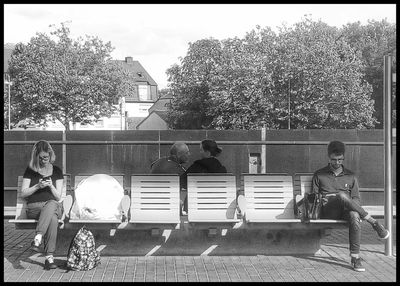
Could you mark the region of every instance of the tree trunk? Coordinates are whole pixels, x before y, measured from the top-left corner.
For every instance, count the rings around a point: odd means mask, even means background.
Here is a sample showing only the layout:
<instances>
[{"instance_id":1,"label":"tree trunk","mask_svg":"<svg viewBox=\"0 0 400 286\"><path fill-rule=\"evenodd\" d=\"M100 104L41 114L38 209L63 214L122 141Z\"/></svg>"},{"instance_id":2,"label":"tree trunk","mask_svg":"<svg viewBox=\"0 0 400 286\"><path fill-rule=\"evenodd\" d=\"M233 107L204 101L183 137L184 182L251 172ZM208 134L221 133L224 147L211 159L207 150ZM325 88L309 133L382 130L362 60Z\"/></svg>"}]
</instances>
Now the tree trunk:
<instances>
[{"instance_id":1,"label":"tree trunk","mask_svg":"<svg viewBox=\"0 0 400 286\"><path fill-rule=\"evenodd\" d=\"M69 122L68 121L64 121L63 124L65 128L65 131L70 131L69 124Z\"/></svg>"}]
</instances>

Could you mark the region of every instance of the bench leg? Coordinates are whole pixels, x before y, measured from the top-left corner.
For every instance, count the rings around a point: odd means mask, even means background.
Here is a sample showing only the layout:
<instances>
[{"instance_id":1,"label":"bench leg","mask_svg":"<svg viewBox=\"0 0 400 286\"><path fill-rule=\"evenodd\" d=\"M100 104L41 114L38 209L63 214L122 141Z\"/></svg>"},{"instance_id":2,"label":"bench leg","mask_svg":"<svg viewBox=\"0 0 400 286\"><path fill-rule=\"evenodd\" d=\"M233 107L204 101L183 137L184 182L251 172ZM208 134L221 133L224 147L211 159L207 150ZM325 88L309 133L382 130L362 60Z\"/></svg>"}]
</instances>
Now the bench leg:
<instances>
[{"instance_id":1,"label":"bench leg","mask_svg":"<svg viewBox=\"0 0 400 286\"><path fill-rule=\"evenodd\" d=\"M64 222L65 218L69 218L71 208L73 203L73 199L71 195L67 195L63 201L63 213L61 218Z\"/></svg>"},{"instance_id":2,"label":"bench leg","mask_svg":"<svg viewBox=\"0 0 400 286\"><path fill-rule=\"evenodd\" d=\"M239 195L237 199L237 218L240 218L238 219L245 217L245 215L247 207L247 203L245 197L243 195Z\"/></svg>"},{"instance_id":3,"label":"bench leg","mask_svg":"<svg viewBox=\"0 0 400 286\"><path fill-rule=\"evenodd\" d=\"M124 195L124 196L121 201L120 206L120 208L122 216L121 221L124 222L128 219L128 213L130 206L130 199L128 195Z\"/></svg>"}]
</instances>

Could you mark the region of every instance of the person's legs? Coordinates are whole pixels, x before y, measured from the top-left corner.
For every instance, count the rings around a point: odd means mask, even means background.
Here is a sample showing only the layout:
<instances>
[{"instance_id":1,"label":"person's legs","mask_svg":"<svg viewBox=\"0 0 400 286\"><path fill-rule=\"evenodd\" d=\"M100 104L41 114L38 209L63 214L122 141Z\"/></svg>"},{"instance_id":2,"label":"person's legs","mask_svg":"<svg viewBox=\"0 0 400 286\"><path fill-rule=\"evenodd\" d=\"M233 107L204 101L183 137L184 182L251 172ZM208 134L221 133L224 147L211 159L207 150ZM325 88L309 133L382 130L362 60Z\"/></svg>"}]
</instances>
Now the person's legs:
<instances>
[{"instance_id":1,"label":"person's legs","mask_svg":"<svg viewBox=\"0 0 400 286\"><path fill-rule=\"evenodd\" d=\"M27 218L31 219L35 219L38 220L41 212L45 203L46 202L36 202L27 205L26 214L27 214ZM34 251L40 252L41 251L39 247L42 241L42 237L44 233L39 229L39 224L37 224L35 231L35 235L34 240L33 240L31 245Z\"/></svg>"},{"instance_id":2,"label":"person's legs","mask_svg":"<svg viewBox=\"0 0 400 286\"><path fill-rule=\"evenodd\" d=\"M343 192L338 192L340 193L336 194L336 198L337 198L342 207L342 209L348 209L346 210L357 212L361 218L365 218L368 214L357 202L351 199L347 193Z\"/></svg>"},{"instance_id":3,"label":"person's legs","mask_svg":"<svg viewBox=\"0 0 400 286\"><path fill-rule=\"evenodd\" d=\"M60 204L53 200L49 200L51 201L47 201L42 210L38 222L38 228L44 235L45 240L44 241L44 248L47 255L51 255L54 253L56 244L58 224L58 220L62 213Z\"/></svg>"},{"instance_id":4,"label":"person's legs","mask_svg":"<svg viewBox=\"0 0 400 286\"><path fill-rule=\"evenodd\" d=\"M384 226L379 223L373 218L355 201L351 199L347 193L343 192L339 192L336 196L342 207L342 209L347 209L350 211L354 211L358 213L360 217L370 223L371 225L382 239L387 239L390 235L389 231L384 228Z\"/></svg>"},{"instance_id":5,"label":"person's legs","mask_svg":"<svg viewBox=\"0 0 400 286\"><path fill-rule=\"evenodd\" d=\"M352 266L355 271L362 272L366 269L362 266L360 255L361 227L361 219L359 213L354 211L345 211L343 218L349 222L349 246Z\"/></svg>"},{"instance_id":6,"label":"person's legs","mask_svg":"<svg viewBox=\"0 0 400 286\"><path fill-rule=\"evenodd\" d=\"M321 210L321 219L339 219L342 217L343 211L342 207L338 200L334 197L326 197L327 201L324 202L322 207Z\"/></svg>"},{"instance_id":7,"label":"person's legs","mask_svg":"<svg viewBox=\"0 0 400 286\"><path fill-rule=\"evenodd\" d=\"M358 257L360 252L361 231L361 219L359 213L358 213L354 211L351 211L347 213L348 217L349 227L349 236L350 248L350 252L353 257Z\"/></svg>"},{"instance_id":8,"label":"person's legs","mask_svg":"<svg viewBox=\"0 0 400 286\"><path fill-rule=\"evenodd\" d=\"M44 237L44 247L46 255L51 255L54 253L56 245L57 235L58 222L58 218L56 215L52 215L50 220L48 229Z\"/></svg>"},{"instance_id":9,"label":"person's legs","mask_svg":"<svg viewBox=\"0 0 400 286\"><path fill-rule=\"evenodd\" d=\"M324 203L322 210L321 218L332 219L346 219L349 223L349 246L352 266L355 271L365 271L365 269L361 263L361 259L359 256L360 251L361 229L361 223L360 214L355 211L350 211L344 207L344 205L338 196L332 196L327 198L327 202Z\"/></svg>"}]
</instances>

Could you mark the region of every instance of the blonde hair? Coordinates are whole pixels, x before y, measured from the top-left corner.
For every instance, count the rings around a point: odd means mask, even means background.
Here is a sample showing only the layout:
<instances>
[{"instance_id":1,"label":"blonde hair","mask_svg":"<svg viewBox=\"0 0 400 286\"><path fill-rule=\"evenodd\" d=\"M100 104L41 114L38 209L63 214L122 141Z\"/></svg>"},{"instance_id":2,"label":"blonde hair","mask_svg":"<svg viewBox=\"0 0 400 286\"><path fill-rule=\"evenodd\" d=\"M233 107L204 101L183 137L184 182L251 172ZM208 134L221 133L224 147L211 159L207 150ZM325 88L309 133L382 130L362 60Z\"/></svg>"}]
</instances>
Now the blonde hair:
<instances>
[{"instance_id":1,"label":"blonde hair","mask_svg":"<svg viewBox=\"0 0 400 286\"><path fill-rule=\"evenodd\" d=\"M37 172L39 169L39 155L42 151L43 152L49 153L50 158L49 159L50 163L54 163L56 156L49 142L45 140L40 140L34 144L31 154L31 158L29 163L29 167L33 170Z\"/></svg>"}]
</instances>

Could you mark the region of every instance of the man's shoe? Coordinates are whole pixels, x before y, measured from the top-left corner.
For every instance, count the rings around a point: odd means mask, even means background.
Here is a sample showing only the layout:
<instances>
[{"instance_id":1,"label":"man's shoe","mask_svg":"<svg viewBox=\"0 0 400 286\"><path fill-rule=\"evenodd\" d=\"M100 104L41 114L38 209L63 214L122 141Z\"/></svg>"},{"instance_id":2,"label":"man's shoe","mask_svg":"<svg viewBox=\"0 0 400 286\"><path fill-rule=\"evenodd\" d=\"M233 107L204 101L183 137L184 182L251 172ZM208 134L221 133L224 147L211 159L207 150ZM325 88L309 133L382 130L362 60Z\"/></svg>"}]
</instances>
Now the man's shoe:
<instances>
[{"instance_id":1,"label":"man's shoe","mask_svg":"<svg viewBox=\"0 0 400 286\"><path fill-rule=\"evenodd\" d=\"M373 225L372 225L375 230L380 238L383 239L387 239L389 237L390 233L387 229L385 229L383 225L376 221Z\"/></svg>"},{"instance_id":2,"label":"man's shoe","mask_svg":"<svg viewBox=\"0 0 400 286\"><path fill-rule=\"evenodd\" d=\"M57 265L55 264L53 259L52 258L50 259L46 259L45 262L45 267L44 265L45 270L48 270L57 268Z\"/></svg>"},{"instance_id":3,"label":"man's shoe","mask_svg":"<svg viewBox=\"0 0 400 286\"><path fill-rule=\"evenodd\" d=\"M40 245L36 240L35 240L31 242L31 249L37 252L41 252Z\"/></svg>"},{"instance_id":4,"label":"man's shoe","mask_svg":"<svg viewBox=\"0 0 400 286\"><path fill-rule=\"evenodd\" d=\"M362 258L358 258L352 257L351 260L351 264L354 270L360 272L364 272L365 270L366 269L362 266L361 259Z\"/></svg>"}]
</instances>

